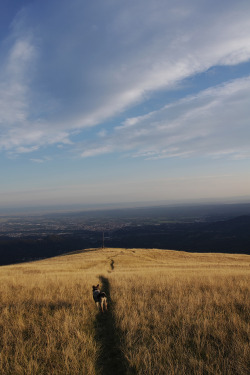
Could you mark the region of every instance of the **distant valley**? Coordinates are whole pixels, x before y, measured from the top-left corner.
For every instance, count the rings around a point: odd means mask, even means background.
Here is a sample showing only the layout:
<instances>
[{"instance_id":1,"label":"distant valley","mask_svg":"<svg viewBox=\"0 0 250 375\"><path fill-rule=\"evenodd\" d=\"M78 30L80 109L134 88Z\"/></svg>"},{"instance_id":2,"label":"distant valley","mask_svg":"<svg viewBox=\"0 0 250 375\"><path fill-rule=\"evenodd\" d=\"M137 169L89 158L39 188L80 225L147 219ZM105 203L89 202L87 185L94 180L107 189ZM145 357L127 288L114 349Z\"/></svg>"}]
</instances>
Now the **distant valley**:
<instances>
[{"instance_id":1,"label":"distant valley","mask_svg":"<svg viewBox=\"0 0 250 375\"><path fill-rule=\"evenodd\" d=\"M166 206L125 209L104 210L30 216L0 216L0 264L2 265L45 258L66 253L71 251L95 247L155 248L179 250L198 252L218 252L250 254L250 204L237 204L182 206Z\"/></svg>"}]
</instances>

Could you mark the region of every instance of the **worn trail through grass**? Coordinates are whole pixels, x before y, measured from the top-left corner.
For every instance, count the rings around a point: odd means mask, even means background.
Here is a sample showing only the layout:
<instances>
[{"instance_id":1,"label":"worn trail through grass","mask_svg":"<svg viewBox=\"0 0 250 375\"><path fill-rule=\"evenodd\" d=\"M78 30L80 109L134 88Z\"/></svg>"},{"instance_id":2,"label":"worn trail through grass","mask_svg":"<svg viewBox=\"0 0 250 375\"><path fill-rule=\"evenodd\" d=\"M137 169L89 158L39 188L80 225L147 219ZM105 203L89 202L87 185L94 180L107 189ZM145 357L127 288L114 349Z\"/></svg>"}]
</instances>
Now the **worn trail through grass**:
<instances>
[{"instance_id":1,"label":"worn trail through grass","mask_svg":"<svg viewBox=\"0 0 250 375\"><path fill-rule=\"evenodd\" d=\"M102 290L106 293L108 301L108 310L103 313L99 312L96 317L95 324L95 339L100 346L100 349L96 364L96 370L97 374L106 375L111 375L115 374L119 375L132 374L136 374L130 366L121 349L121 340L122 334L116 322L114 311L115 309L114 303L111 296L110 283L108 278L100 274L99 279L102 285ZM115 265L114 259L110 258L110 269L108 272L114 271Z\"/></svg>"},{"instance_id":2,"label":"worn trail through grass","mask_svg":"<svg viewBox=\"0 0 250 375\"><path fill-rule=\"evenodd\" d=\"M135 374L130 367L129 364L120 348L122 346L120 345L121 333L119 327L117 326L114 314L114 304L111 297L110 292L110 284L108 278L100 275L100 281L102 284L103 289L107 295L108 301L108 311L103 313L99 312L96 318L95 325L95 339L100 345L100 350L97 361L96 366L96 372L102 375L108 375L115 374L119 375L128 374Z\"/></svg>"}]
</instances>

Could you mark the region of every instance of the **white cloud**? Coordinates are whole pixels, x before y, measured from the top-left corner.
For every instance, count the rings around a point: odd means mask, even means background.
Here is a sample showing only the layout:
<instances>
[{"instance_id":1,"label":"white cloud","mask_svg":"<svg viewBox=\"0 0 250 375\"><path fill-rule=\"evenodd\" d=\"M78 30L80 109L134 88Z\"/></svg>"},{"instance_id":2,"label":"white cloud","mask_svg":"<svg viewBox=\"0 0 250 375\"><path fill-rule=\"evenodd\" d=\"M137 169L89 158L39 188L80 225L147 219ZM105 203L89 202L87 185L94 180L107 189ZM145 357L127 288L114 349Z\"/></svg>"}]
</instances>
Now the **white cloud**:
<instances>
[{"instance_id":1,"label":"white cloud","mask_svg":"<svg viewBox=\"0 0 250 375\"><path fill-rule=\"evenodd\" d=\"M190 96L164 107L160 110L135 118L127 119L122 126L116 127L112 134L108 135L100 140L88 145L82 156L98 155L103 152L126 152L130 151L130 155L150 159L177 157L208 156L215 158L228 157L236 159L250 158L250 129L249 125L250 111L250 76L245 78L235 80L219 86L205 90L194 96Z\"/></svg>"},{"instance_id":2,"label":"white cloud","mask_svg":"<svg viewBox=\"0 0 250 375\"><path fill-rule=\"evenodd\" d=\"M35 163L40 163L38 164L50 161L51 159L50 157L46 157L46 156L42 158L32 158L29 160Z\"/></svg>"},{"instance_id":3,"label":"white cloud","mask_svg":"<svg viewBox=\"0 0 250 375\"><path fill-rule=\"evenodd\" d=\"M4 59L0 60L0 149L18 153L39 148L48 145L62 143L70 144L70 138L74 131L99 124L144 100L157 90L174 88L181 80L207 69L215 65L231 65L250 60L250 2L245 0L229 0L225 3L212 0L208 4L206 0L180 1L144 0L120 2L98 0L90 2L68 1L56 0L45 2L41 0L28 5L17 17L12 24L12 32L7 41L8 50ZM128 137L130 142L127 146L123 145L123 149L132 149L144 143L149 135L158 139L158 135L166 133L166 126L162 123L157 125L157 132L152 132L148 127L137 127L137 132L133 131L133 137ZM199 128L197 123L195 129L182 135L168 129L169 139L167 146L181 142L188 143L193 137L192 132L202 139L207 131L204 127ZM84 150L83 156L109 151L114 147L112 142L104 147ZM199 118L198 109L193 108L193 112L183 113L193 119ZM126 126L133 125L133 121L141 122L141 118L126 121ZM162 158L163 151L158 155L158 148L155 154ZM168 124L177 129L178 124ZM182 125L184 119L178 118ZM214 108L211 100L209 105Z\"/></svg>"},{"instance_id":4,"label":"white cloud","mask_svg":"<svg viewBox=\"0 0 250 375\"><path fill-rule=\"evenodd\" d=\"M9 53L8 57L4 63L0 72L0 124L1 128L7 128L7 130L18 123L21 124L26 120L28 113L27 99L28 83L26 83L28 66L33 59L33 50L31 42L28 40L20 40L15 42Z\"/></svg>"},{"instance_id":5,"label":"white cloud","mask_svg":"<svg viewBox=\"0 0 250 375\"><path fill-rule=\"evenodd\" d=\"M36 163L44 163L45 160L43 159L35 159L37 158L33 159L33 158L29 160Z\"/></svg>"},{"instance_id":6,"label":"white cloud","mask_svg":"<svg viewBox=\"0 0 250 375\"><path fill-rule=\"evenodd\" d=\"M100 155L112 152L113 150L112 146L107 145L105 146L98 145L98 146L96 149L95 147L84 150L81 155L83 157L88 157Z\"/></svg>"}]
</instances>

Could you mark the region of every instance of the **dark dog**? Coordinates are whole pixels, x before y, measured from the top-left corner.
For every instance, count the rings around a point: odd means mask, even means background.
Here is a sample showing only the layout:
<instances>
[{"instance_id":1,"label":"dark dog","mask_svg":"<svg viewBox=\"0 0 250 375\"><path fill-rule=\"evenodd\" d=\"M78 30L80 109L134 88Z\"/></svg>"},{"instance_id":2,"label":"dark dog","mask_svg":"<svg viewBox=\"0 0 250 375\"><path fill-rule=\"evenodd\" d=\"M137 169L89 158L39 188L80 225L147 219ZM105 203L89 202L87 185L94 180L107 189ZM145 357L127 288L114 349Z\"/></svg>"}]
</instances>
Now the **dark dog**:
<instances>
[{"instance_id":1,"label":"dark dog","mask_svg":"<svg viewBox=\"0 0 250 375\"><path fill-rule=\"evenodd\" d=\"M99 284L96 286L92 286L93 292L93 298L98 308L100 308L103 313L105 308L106 312L107 310L107 297L105 293L100 291Z\"/></svg>"}]
</instances>

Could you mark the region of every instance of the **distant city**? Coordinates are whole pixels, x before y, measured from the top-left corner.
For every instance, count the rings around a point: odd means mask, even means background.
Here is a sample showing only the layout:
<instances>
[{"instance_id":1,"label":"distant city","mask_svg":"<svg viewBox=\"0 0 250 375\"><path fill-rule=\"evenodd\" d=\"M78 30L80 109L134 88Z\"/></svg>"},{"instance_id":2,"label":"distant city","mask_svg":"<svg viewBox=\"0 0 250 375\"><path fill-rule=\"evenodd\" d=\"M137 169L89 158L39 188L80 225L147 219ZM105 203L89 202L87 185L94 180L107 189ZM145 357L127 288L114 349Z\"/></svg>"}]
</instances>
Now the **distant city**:
<instances>
[{"instance_id":1,"label":"distant city","mask_svg":"<svg viewBox=\"0 0 250 375\"><path fill-rule=\"evenodd\" d=\"M142 207L90 210L48 213L40 214L25 214L0 215L0 236L18 237L29 236L39 236L43 237L51 234L64 235L68 235L80 231L102 231L120 229L129 226L136 226L152 224L158 225L164 223L177 223L210 222L230 219L237 216L246 215L250 215L250 203L230 204L214 204L186 205L169 205Z\"/></svg>"}]
</instances>

